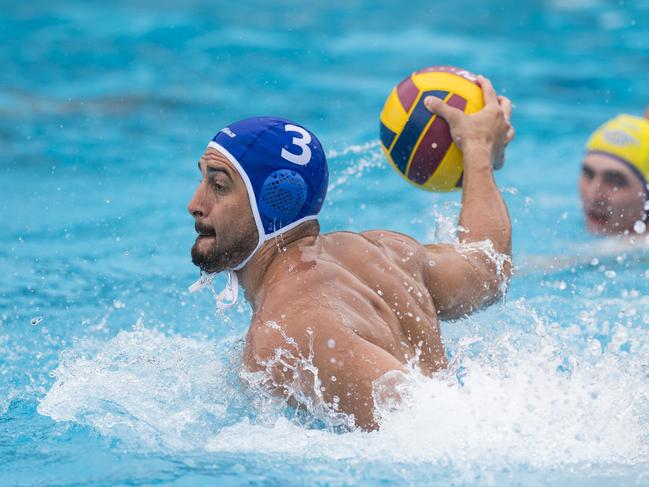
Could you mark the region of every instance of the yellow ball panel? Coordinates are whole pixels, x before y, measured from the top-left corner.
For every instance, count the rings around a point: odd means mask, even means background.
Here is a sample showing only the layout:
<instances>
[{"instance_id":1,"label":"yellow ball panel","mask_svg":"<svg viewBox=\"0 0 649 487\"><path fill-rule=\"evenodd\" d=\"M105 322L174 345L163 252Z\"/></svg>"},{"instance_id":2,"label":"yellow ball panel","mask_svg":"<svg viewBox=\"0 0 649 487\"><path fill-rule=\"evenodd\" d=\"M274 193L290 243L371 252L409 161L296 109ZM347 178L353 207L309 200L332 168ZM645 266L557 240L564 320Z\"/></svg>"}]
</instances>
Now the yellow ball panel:
<instances>
[{"instance_id":1,"label":"yellow ball panel","mask_svg":"<svg viewBox=\"0 0 649 487\"><path fill-rule=\"evenodd\" d=\"M398 134L402 131L408 119L408 115L404 109L398 97L396 89L393 89L386 102L380 117L381 122L392 131Z\"/></svg>"},{"instance_id":2,"label":"yellow ball panel","mask_svg":"<svg viewBox=\"0 0 649 487\"><path fill-rule=\"evenodd\" d=\"M454 142L448 150L444 158L435 172L425 184L425 189L438 192L449 192L458 189L456 185L462 175L463 171L462 153Z\"/></svg>"},{"instance_id":3,"label":"yellow ball panel","mask_svg":"<svg viewBox=\"0 0 649 487\"><path fill-rule=\"evenodd\" d=\"M467 106L464 113L474 113L480 110L484 105L482 91L480 87L471 81L459 75L448 72L428 72L424 73L413 74L412 79L416 86L422 91L438 90L450 92L461 96L467 100Z\"/></svg>"}]
</instances>

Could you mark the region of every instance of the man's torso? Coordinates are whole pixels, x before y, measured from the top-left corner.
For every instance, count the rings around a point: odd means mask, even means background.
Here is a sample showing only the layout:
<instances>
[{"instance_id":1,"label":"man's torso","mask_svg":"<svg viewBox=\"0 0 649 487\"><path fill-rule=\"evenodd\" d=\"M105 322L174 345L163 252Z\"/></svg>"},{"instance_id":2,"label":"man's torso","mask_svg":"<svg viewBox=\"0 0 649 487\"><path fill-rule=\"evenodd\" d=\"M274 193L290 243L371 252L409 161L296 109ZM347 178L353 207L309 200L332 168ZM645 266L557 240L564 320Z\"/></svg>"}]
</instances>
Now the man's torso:
<instances>
[{"instance_id":1,"label":"man's torso","mask_svg":"<svg viewBox=\"0 0 649 487\"><path fill-rule=\"evenodd\" d=\"M339 232L314 237L280 255L266 283L264 292L255 312L249 335L270 321L281 325L285 310L295 306L312 307L313 313L306 312L304 325L321 333L332 327L345 327L363 339L387 352L403 364L416 358L417 364L427 375L446 365L435 305L421 275L421 265L429 265L424 247L405 235L384 231L369 231L362 234ZM244 356L248 369L256 370L254 345L248 340ZM328 323L317 319L320 309L327 309Z\"/></svg>"}]
</instances>

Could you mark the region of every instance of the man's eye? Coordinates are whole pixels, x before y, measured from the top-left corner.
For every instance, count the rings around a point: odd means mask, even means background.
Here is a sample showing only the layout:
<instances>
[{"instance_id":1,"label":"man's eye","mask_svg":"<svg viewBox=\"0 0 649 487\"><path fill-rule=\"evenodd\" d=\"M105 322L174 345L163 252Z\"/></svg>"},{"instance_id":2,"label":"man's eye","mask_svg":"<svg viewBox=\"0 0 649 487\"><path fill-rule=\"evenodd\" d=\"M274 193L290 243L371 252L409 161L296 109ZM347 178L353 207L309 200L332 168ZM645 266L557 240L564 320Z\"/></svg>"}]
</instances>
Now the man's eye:
<instances>
[{"instance_id":1,"label":"man's eye","mask_svg":"<svg viewBox=\"0 0 649 487\"><path fill-rule=\"evenodd\" d=\"M594 173L591 169L584 167L582 169L582 175L588 179L593 179L594 175Z\"/></svg>"},{"instance_id":2,"label":"man's eye","mask_svg":"<svg viewBox=\"0 0 649 487\"><path fill-rule=\"evenodd\" d=\"M626 178L622 176L613 175L606 178L608 184L616 188L623 188L627 186L628 186L628 182Z\"/></svg>"}]
</instances>

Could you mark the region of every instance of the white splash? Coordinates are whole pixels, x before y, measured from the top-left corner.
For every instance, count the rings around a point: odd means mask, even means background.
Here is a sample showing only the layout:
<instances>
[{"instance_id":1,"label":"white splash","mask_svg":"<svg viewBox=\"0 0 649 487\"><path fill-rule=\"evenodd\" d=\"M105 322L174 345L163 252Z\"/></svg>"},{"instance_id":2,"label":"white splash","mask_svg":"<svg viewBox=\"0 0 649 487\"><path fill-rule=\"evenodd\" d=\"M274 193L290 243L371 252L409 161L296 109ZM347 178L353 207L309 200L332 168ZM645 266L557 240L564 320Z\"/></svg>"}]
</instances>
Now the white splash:
<instances>
[{"instance_id":1,"label":"white splash","mask_svg":"<svg viewBox=\"0 0 649 487\"><path fill-rule=\"evenodd\" d=\"M279 455L282 461L301 462L305 457L336 461L426 464L449 467L473 479L509 468L581 468L590 465L635 466L649 465L649 332L643 327L617 325L607 346L591 336L544 322L522 298L500 310L500 331L471 336L471 329L489 329L489 313L452 325L454 332L465 337L447 344L453 355L450 368L429 379L414 370L407 375L389 378L398 385L403 402L398 408L388 400L377 404L381 430L374 432L351 431L341 434L336 425L344 424L335 408L315 408L325 428L314 429L315 421L305 421L281 401L255 387L255 378L246 378L249 386L241 391L238 362L227 363L218 357L216 344L142 329L120 333L111 340L65 353L54 374L56 381L43 400L38 411L58 421L72 421L92 427L107 436L148 447L220 452ZM302 357L300 373L318 374L308 356ZM233 356L241 353L239 339L226 344ZM375 384L378 398L383 383ZM289 346L275 358L281 361Z\"/></svg>"},{"instance_id":2,"label":"white splash","mask_svg":"<svg viewBox=\"0 0 649 487\"><path fill-rule=\"evenodd\" d=\"M368 152L377 152L372 150L380 146L380 140L375 140L362 144L353 144L348 146L341 150L337 150L333 149L328 151L326 156L329 160L333 159L350 154L356 154Z\"/></svg>"},{"instance_id":3,"label":"white splash","mask_svg":"<svg viewBox=\"0 0 649 487\"><path fill-rule=\"evenodd\" d=\"M218 359L215 345L177 336L169 337L158 331L139 327L134 331L123 331L106 343L80 343L77 348L63 353L58 367L53 373L56 381L38 407L38 413L52 417L55 421L71 421L92 426L105 436L129 439L152 446L161 444L173 448L191 448L196 440L214 431L215 420L223 418L233 391L226 383L226 373L222 364Z\"/></svg>"},{"instance_id":4,"label":"white splash","mask_svg":"<svg viewBox=\"0 0 649 487\"><path fill-rule=\"evenodd\" d=\"M521 464L539 468L589 463L626 464L647 463L649 459L648 393L647 364L625 362L616 353L588 350L580 357L563 355L562 344L549 337L535 337L534 343L524 346L512 337L502 336L475 357L461 356L450 370L428 379L415 372L403 377L399 390L404 403L396 409L393 404L378 404L378 412L381 418L381 431L368 433L358 431L337 435L321 430L304 429L281 417L271 424L251 424L247 420L223 429L206 446L212 451L247 452L286 455L296 457L364 460L368 461L453 463L459 469L492 469Z\"/></svg>"},{"instance_id":5,"label":"white splash","mask_svg":"<svg viewBox=\"0 0 649 487\"><path fill-rule=\"evenodd\" d=\"M379 148L380 142L375 141L360 145L354 145L347 147L341 151L330 151L327 156L330 159L351 155L356 156L360 154L360 157L355 157L347 167L336 172L340 175L335 180L330 182L328 188L328 193L333 193L333 190L348 183L351 178L360 178L367 171L375 168L384 166L386 163L384 156Z\"/></svg>"}]
</instances>

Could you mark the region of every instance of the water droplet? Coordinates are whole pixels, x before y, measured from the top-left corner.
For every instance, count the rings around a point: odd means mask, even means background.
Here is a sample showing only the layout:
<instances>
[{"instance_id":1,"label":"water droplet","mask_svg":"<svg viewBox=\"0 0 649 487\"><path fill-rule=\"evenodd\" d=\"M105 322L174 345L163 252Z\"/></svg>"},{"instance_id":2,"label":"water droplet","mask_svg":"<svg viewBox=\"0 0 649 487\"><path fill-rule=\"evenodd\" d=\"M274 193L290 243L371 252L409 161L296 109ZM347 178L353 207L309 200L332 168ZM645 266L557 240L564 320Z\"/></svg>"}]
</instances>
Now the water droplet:
<instances>
[{"instance_id":1,"label":"water droplet","mask_svg":"<svg viewBox=\"0 0 649 487\"><path fill-rule=\"evenodd\" d=\"M639 220L634 223L633 229L635 233L640 234L644 233L646 230L646 226L645 222Z\"/></svg>"}]
</instances>

